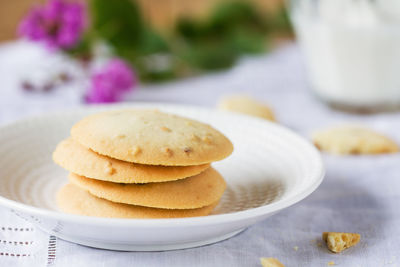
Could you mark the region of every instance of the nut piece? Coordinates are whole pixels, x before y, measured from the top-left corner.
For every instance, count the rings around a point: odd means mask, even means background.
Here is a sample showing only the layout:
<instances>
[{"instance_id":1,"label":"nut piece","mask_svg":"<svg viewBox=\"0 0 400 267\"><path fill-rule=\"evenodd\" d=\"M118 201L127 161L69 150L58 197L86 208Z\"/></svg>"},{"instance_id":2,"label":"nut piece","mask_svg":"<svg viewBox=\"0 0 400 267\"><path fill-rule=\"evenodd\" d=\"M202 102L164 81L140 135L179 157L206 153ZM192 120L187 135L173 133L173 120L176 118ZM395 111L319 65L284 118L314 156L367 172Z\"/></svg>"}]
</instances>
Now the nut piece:
<instances>
[{"instance_id":1,"label":"nut piece","mask_svg":"<svg viewBox=\"0 0 400 267\"><path fill-rule=\"evenodd\" d=\"M204 138L203 136L203 141L207 144L211 144L212 142L211 138L209 136L205 136Z\"/></svg>"},{"instance_id":2,"label":"nut piece","mask_svg":"<svg viewBox=\"0 0 400 267\"><path fill-rule=\"evenodd\" d=\"M136 156L141 152L141 148L138 146L136 146L134 147L130 149L129 148L129 153L134 156Z\"/></svg>"},{"instance_id":3,"label":"nut piece","mask_svg":"<svg viewBox=\"0 0 400 267\"><path fill-rule=\"evenodd\" d=\"M173 154L173 152L170 148L166 147L163 149L163 152L167 154L168 157L171 157Z\"/></svg>"},{"instance_id":4,"label":"nut piece","mask_svg":"<svg viewBox=\"0 0 400 267\"><path fill-rule=\"evenodd\" d=\"M170 131L172 130L167 127L163 126L162 125L161 130L167 132L172 132Z\"/></svg>"},{"instance_id":5,"label":"nut piece","mask_svg":"<svg viewBox=\"0 0 400 267\"><path fill-rule=\"evenodd\" d=\"M278 259L274 258L260 258L261 264L264 267L285 267Z\"/></svg>"},{"instance_id":6,"label":"nut piece","mask_svg":"<svg viewBox=\"0 0 400 267\"><path fill-rule=\"evenodd\" d=\"M193 151L192 150L190 147L184 147L183 150L187 155L189 153Z\"/></svg>"},{"instance_id":7,"label":"nut piece","mask_svg":"<svg viewBox=\"0 0 400 267\"><path fill-rule=\"evenodd\" d=\"M199 136L195 135L197 134L192 134L191 136L191 140L193 141L197 141L196 142L200 140Z\"/></svg>"},{"instance_id":8,"label":"nut piece","mask_svg":"<svg viewBox=\"0 0 400 267\"><path fill-rule=\"evenodd\" d=\"M115 170L112 166L112 164L109 160L106 164L105 169L105 173L109 174L110 175L114 174L115 172Z\"/></svg>"},{"instance_id":9,"label":"nut piece","mask_svg":"<svg viewBox=\"0 0 400 267\"><path fill-rule=\"evenodd\" d=\"M322 235L322 239L326 242L328 249L333 252L338 253L344 250L357 244L360 240L360 234L355 233L351 233L329 232L324 232Z\"/></svg>"}]
</instances>

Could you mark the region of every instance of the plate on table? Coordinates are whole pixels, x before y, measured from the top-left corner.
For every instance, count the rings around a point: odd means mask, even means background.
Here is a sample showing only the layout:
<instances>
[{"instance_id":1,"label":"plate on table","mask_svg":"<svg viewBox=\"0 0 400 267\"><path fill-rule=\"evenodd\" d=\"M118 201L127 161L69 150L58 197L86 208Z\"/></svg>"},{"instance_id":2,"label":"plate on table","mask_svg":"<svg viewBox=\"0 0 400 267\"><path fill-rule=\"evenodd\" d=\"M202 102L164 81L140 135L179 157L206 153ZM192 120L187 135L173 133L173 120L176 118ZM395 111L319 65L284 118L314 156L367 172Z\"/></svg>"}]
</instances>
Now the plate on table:
<instances>
[{"instance_id":1,"label":"plate on table","mask_svg":"<svg viewBox=\"0 0 400 267\"><path fill-rule=\"evenodd\" d=\"M233 236L250 226L300 201L313 192L323 180L324 168L318 151L306 140L289 130L277 124L257 118L198 107L148 103L146 104L116 105L104 107L90 107L21 120L0 128L0 204L47 233L68 241L88 246L115 250L134 251L157 251L179 249L200 246L220 241ZM235 149L231 156L219 162L213 163L214 168L220 172L227 182L227 188L219 204L209 216L201 217L170 219L123 219L90 217L67 214L58 211L55 202L55 194L60 187L67 182L67 171L54 164L51 157L53 151L58 143L69 135L69 131L72 125L86 115L108 109L128 108L156 108L162 111L180 115L208 123L226 135L232 142Z\"/></svg>"}]
</instances>

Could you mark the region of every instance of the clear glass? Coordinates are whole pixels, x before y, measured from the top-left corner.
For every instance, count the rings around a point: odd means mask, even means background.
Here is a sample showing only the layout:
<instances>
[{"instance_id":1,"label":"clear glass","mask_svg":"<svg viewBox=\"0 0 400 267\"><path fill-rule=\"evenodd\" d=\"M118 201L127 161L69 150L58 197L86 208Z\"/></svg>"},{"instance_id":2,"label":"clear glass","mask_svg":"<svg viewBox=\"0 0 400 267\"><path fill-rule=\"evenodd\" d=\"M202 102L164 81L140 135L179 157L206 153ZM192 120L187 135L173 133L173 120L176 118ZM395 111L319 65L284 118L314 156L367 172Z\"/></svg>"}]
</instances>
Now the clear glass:
<instances>
[{"instance_id":1,"label":"clear glass","mask_svg":"<svg viewBox=\"0 0 400 267\"><path fill-rule=\"evenodd\" d=\"M294 25L299 43L302 48L312 87L315 94L329 103L340 107L369 110L398 108L400 104L400 0L290 0L289 5L291 18Z\"/></svg>"}]
</instances>

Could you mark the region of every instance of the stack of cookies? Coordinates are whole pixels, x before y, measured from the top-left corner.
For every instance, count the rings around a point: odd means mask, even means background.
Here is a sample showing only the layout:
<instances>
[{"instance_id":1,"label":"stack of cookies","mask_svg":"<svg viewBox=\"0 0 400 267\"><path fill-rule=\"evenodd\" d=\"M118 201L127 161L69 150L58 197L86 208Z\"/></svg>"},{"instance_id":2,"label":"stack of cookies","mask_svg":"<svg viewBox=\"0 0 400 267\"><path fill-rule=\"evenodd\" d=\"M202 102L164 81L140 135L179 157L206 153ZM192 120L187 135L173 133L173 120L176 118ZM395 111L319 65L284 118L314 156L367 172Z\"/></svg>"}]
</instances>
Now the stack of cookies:
<instances>
[{"instance_id":1,"label":"stack of cookies","mask_svg":"<svg viewBox=\"0 0 400 267\"><path fill-rule=\"evenodd\" d=\"M168 218L202 216L209 214L218 203L226 187L226 183L220 174L210 166L211 162L220 160L230 155L233 150L232 144L223 134L206 124L178 116L151 110L124 110L104 112L86 117L72 127L71 136L59 144L53 154L53 161L69 171L69 183L60 189L57 195L58 206L64 212L98 217L139 218Z\"/></svg>"}]
</instances>

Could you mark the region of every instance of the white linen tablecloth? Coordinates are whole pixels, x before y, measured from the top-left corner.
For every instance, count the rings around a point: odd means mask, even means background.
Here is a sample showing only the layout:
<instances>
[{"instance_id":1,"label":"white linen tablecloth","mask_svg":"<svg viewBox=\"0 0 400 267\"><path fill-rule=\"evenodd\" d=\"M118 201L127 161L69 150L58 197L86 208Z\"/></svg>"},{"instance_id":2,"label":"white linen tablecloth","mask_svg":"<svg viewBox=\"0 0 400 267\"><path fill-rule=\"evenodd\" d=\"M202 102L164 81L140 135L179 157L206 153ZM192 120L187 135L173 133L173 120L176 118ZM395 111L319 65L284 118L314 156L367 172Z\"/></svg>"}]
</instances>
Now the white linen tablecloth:
<instances>
[{"instance_id":1,"label":"white linen tablecloth","mask_svg":"<svg viewBox=\"0 0 400 267\"><path fill-rule=\"evenodd\" d=\"M341 157L324 155L327 172L324 182L314 193L303 201L249 228L237 236L219 243L198 248L164 252L117 252L90 248L70 243L46 234L0 207L0 266L54 266L58 267L75 266L260 266L259 257L276 257L287 266L326 266L332 261L338 266L400 266L400 154L383 156L355 156ZM383 113L366 116L343 113L329 109L310 94L301 56L296 45L290 45L270 55L244 59L233 69L223 72L156 86L143 86L127 98L133 101L159 101L201 105L213 107L222 95L243 92L254 96L270 105L276 113L278 121L307 137L314 129L342 122L358 122L382 132L400 142L400 113ZM81 106L82 85L72 83L48 94L32 94L21 91L17 85L28 69L34 70L41 61L60 59L51 58L37 46L21 42L0 46L0 125L28 115ZM355 247L340 254L330 253L321 242L322 231L356 232L361 234L361 242Z\"/></svg>"}]
</instances>

